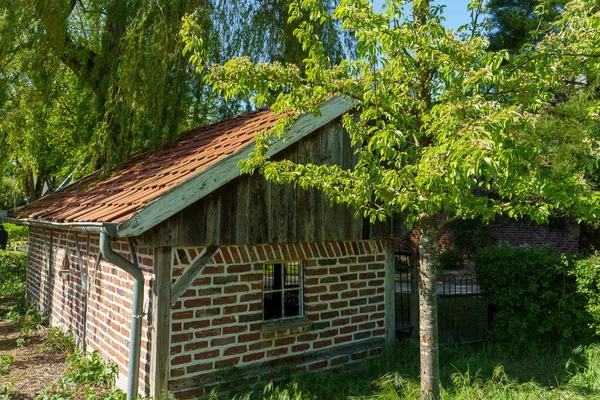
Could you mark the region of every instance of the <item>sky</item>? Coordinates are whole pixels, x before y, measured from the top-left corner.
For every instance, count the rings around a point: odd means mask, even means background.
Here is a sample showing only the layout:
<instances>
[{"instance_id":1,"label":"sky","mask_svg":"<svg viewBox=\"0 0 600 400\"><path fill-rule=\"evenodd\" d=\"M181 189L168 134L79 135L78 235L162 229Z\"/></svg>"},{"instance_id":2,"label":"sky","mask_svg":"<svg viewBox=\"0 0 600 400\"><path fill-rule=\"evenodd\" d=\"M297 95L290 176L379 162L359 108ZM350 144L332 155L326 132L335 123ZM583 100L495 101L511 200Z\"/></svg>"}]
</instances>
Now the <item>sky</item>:
<instances>
[{"instance_id":1,"label":"sky","mask_svg":"<svg viewBox=\"0 0 600 400\"><path fill-rule=\"evenodd\" d=\"M452 29L456 29L460 26L469 23L470 19L470 14L467 10L467 6L470 0L438 0L433 2L433 4L445 4L446 6L444 13L446 20L446 27ZM380 12L385 1L386 0L374 0L375 9Z\"/></svg>"}]
</instances>

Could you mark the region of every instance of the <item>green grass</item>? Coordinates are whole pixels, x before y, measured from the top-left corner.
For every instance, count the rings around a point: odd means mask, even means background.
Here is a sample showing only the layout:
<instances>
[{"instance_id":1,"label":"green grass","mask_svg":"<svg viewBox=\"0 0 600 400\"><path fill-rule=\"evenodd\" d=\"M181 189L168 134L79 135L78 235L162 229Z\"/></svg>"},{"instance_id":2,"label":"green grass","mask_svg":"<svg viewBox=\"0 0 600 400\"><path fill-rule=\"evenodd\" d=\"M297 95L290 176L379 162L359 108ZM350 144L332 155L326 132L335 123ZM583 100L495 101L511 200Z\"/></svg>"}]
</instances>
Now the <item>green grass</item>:
<instances>
[{"instance_id":1,"label":"green grass","mask_svg":"<svg viewBox=\"0 0 600 400\"><path fill-rule=\"evenodd\" d=\"M594 344L583 347L560 345L545 346L530 343L521 345L499 344L487 344L477 347L453 345L442 345L441 350L440 366L444 400L487 399L600 399L600 345ZM286 383L268 385L253 392L245 391L237 399L302 399L337 400L341 399L372 400L418 399L419 387L418 342L413 341L403 341L390 348L380 357L364 361L353 367L334 371L323 371L293 378ZM225 399L229 396L213 396L213 399Z\"/></svg>"}]
</instances>

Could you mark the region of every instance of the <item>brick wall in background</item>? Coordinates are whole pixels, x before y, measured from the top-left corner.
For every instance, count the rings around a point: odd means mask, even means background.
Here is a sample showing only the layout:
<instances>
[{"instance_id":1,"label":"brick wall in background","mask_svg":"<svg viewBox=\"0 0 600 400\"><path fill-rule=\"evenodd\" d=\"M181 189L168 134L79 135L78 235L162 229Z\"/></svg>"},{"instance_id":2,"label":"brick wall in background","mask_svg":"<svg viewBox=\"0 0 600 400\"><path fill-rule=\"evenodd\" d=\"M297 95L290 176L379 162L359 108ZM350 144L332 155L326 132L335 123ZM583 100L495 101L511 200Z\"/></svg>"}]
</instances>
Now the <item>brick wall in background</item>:
<instances>
[{"instance_id":1,"label":"brick wall in background","mask_svg":"<svg viewBox=\"0 0 600 400\"><path fill-rule=\"evenodd\" d=\"M525 245L549 245L564 253L574 254L580 250L580 231L578 225L568 221L561 221L552 225L510 221L496 224L491 224L488 226L492 236L494 244L505 242L516 246ZM437 240L439 250L455 249L454 231L450 228L445 228L439 232ZM409 234L411 245L413 250L418 252L419 229L415 228ZM396 241L394 250L402 252L408 251L406 240L402 241Z\"/></svg>"},{"instance_id":2,"label":"brick wall in background","mask_svg":"<svg viewBox=\"0 0 600 400\"><path fill-rule=\"evenodd\" d=\"M236 366L248 371L252 367L252 376L260 375L264 378L272 378L273 368L287 364L292 371L301 372L334 367L380 353L386 332L384 327L385 309L384 300L385 256L384 241L363 241L222 247L172 309L172 323L169 389L180 398L199 396L220 376L219 371L228 366ZM302 260L304 267L304 321L298 325L268 331L263 324L262 294L263 264L269 261ZM173 282L177 279L199 254L203 249L189 248L173 249Z\"/></svg>"},{"instance_id":3,"label":"brick wall in background","mask_svg":"<svg viewBox=\"0 0 600 400\"><path fill-rule=\"evenodd\" d=\"M73 333L80 348L84 339L87 351L97 350L105 360L115 362L119 368L118 386L125 387L127 374L133 279L119 268L103 260L98 265L99 243L99 235L37 229L30 229L27 293L29 300L36 303L40 309L46 311L53 326L61 326ZM147 317L143 319L140 382L140 392L145 394L149 391L150 349L150 334ZM152 249L137 248L138 262L146 277L145 306L144 311L149 311L153 258ZM82 266L89 268L89 289L87 313L87 322L84 330L84 289L81 272ZM129 245L124 239L112 244L115 251L131 261ZM81 260L80 264L77 248L80 252Z\"/></svg>"}]
</instances>

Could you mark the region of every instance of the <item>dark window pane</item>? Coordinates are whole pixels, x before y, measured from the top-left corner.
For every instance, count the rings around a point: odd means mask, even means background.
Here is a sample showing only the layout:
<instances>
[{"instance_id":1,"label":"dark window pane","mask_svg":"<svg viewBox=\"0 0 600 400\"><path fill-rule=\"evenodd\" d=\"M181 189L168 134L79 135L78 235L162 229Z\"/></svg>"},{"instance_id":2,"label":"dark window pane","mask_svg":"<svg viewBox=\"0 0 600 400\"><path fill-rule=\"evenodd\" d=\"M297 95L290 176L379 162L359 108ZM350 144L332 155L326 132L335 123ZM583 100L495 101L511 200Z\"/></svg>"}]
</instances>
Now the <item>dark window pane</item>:
<instances>
[{"instance_id":1,"label":"dark window pane","mask_svg":"<svg viewBox=\"0 0 600 400\"><path fill-rule=\"evenodd\" d=\"M263 298L264 314L264 320L274 319L283 317L282 312L282 292L274 292L272 293L265 293Z\"/></svg>"},{"instance_id":2,"label":"dark window pane","mask_svg":"<svg viewBox=\"0 0 600 400\"><path fill-rule=\"evenodd\" d=\"M285 292L284 311L285 317L291 317L300 315L300 305L299 290L294 290Z\"/></svg>"}]
</instances>

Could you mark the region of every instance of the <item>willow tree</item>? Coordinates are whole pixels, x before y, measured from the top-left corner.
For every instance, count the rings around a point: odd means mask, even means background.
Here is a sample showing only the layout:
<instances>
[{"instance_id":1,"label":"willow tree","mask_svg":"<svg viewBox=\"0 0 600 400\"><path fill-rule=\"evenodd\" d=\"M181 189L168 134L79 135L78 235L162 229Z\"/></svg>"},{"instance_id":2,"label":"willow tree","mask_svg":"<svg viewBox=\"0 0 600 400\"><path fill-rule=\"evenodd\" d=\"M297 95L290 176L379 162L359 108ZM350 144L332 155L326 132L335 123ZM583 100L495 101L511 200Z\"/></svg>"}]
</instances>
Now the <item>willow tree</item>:
<instances>
[{"instance_id":1,"label":"willow tree","mask_svg":"<svg viewBox=\"0 0 600 400\"><path fill-rule=\"evenodd\" d=\"M182 46L178 34L182 16L192 14L197 22L196 36L203 39L203 54L213 62L221 62L234 56L248 55L255 61L297 61L307 56L290 45L293 34L287 27L287 17L279 11L286 10L289 0L249 1L195 0L131 0L0 0L0 137L0 170L14 169L30 201L41 196L45 188L53 188L70 175L79 176L101 167L107 174L134 151L156 150L185 130L235 114L251 105L247 98L224 99L215 94L195 72L188 59L182 55ZM329 53L334 59L340 59L342 39L336 36L333 26L314 24L321 32L327 32ZM267 27L274 35L268 40L258 37ZM278 11L274 20L259 5ZM324 6L332 7L333 0L324 0Z\"/></svg>"},{"instance_id":2,"label":"willow tree","mask_svg":"<svg viewBox=\"0 0 600 400\"><path fill-rule=\"evenodd\" d=\"M428 0L390 0L382 13L375 12L371 2L364 0L342 0L333 13L328 13L317 0L305 0L292 3L290 13L292 22L306 16L321 23L334 19L355 36L357 57L334 65L326 55L323 43L310 24L300 22L294 34L309 55L302 70L294 65L277 63L255 64L246 58L235 58L222 65L209 65L210 81L218 92L228 96L251 96L257 105L269 101L274 90L280 93L270 105L276 112L287 113L273 129L258 136L256 150L242 165L244 173L260 172L270 181L320 189L333 201L351 206L372 220L383 220L396 213L402 213L408 226L417 224L421 227L419 278L421 373L421 398L440 398L439 378L436 277L437 233L451 221L479 217L486 221L500 214L543 222L556 213L591 219L600 218L600 193L591 187L583 172L598 163L600 145L597 124L582 124L577 144L587 156L577 167L562 169L556 166L556 147L537 142L531 131L545 116L554 103L556 92L573 90L570 79L584 74L583 66L598 69L600 37L600 18L595 5L579 0L568 5L561 20L544 39L514 55L504 51L488 51L488 40L473 23L466 35L444 29L441 7L432 6ZM343 116L342 122L356 148L358 162L352 169L271 160L266 155L269 144L283 136L295 117L306 112L318 113L320 104L336 94L355 104L354 110ZM201 70L206 69L192 35L186 34L184 40ZM593 118L599 107L589 109L585 117ZM191 32L189 18L183 32ZM476 0L469 7L482 7Z\"/></svg>"}]
</instances>

